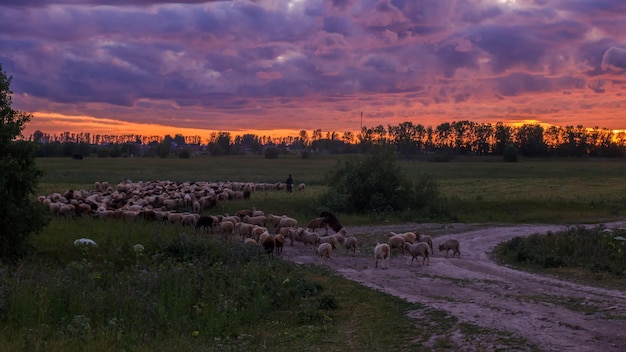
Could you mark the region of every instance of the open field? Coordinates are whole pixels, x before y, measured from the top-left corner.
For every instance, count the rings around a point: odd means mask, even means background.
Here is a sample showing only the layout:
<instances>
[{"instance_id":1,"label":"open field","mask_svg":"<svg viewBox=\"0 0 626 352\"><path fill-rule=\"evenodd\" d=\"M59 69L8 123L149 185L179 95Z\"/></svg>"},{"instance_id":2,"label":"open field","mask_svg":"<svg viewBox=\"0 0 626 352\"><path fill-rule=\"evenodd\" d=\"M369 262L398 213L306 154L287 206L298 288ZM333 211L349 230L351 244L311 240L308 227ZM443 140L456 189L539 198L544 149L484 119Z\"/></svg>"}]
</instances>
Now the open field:
<instances>
[{"instance_id":1,"label":"open field","mask_svg":"<svg viewBox=\"0 0 626 352\"><path fill-rule=\"evenodd\" d=\"M594 222L618 219L626 214L626 159L523 159L516 163L506 163L495 157L459 157L451 162L404 161L399 162L407 177L416 180L422 174L430 174L435 177L452 213L458 222L561 223ZM252 198L253 205L272 212L301 212L303 219L311 217L317 212L308 205L325 189L324 176L340 156L313 156L309 159L303 159L295 155L282 155L277 159L271 160L258 156L239 156L180 159L132 158L100 158L92 157L80 160L65 158L39 158L36 163L46 172L40 183L40 194L46 194L74 189L92 189L93 182L105 180L113 184L126 180L209 181L283 182L289 173L293 174L295 184L303 182L307 185L307 193L294 193L290 199L283 194L263 194L262 199ZM391 216L387 219L347 218L358 223L389 221L416 221L421 219L410 219L410 213L406 219L397 219ZM222 210L231 212L245 205L234 203L235 208ZM275 209L281 203L285 209Z\"/></svg>"},{"instance_id":2,"label":"open field","mask_svg":"<svg viewBox=\"0 0 626 352\"><path fill-rule=\"evenodd\" d=\"M530 315L507 308L522 301L541 315L547 302L581 301L565 292L549 293L555 282L568 288L573 285L529 275L521 276L512 269L501 269L485 256L489 246L516 233L518 224L508 228L488 223L543 222L557 225L536 228L555 229L566 223L594 223L623 218L626 179L623 160L524 160L513 165L491 158L461 158L445 163L418 161L400 163L410 178L427 172L435 176L458 221L484 224L420 224L387 214L375 217L341 213L341 222L358 236L363 245L355 257L337 253L327 268L319 268L319 259L300 243L285 249L284 260L271 260L245 252L235 241L232 246L188 228L143 222L105 221L101 219L55 219L34 241L36 254L13 271L0 266L0 295L8 324L0 328L0 346L13 351L157 350L168 351L232 351L262 349L277 351L359 350L376 351L433 351L560 350L571 332L593 347L596 334L587 325L621 323L626 315L617 295L614 308L584 301L595 315L584 324L575 322L587 313L558 303L551 312L568 320L543 317L534 321L551 343L541 346L541 339L514 326L530 326L523 321ZM62 192L68 189L91 189L93 182L106 180L113 184L124 180L225 181L281 182L292 172L296 183L307 183L306 192L258 192L248 201L229 201L209 213L231 212L254 205L268 213L287 214L305 222L317 213L312 203L324 189L324 173L337 162L335 156L314 156L310 159L282 156L277 160L246 156L239 157L176 159L37 159L45 172L38 193ZM448 260L437 252L429 267L407 265L407 257L395 255L387 271L373 269L372 244L390 231L416 228L431 233L436 240L452 235L465 237L462 259ZM101 244L97 251L77 251L71 242L78 237L91 237ZM491 314L503 315L496 319L522 319L505 329ZM581 285L580 292L601 296L604 292ZM141 242L146 248L140 255L131 248ZM617 349L609 335L604 350ZM537 292L527 290L531 280Z\"/></svg>"}]
</instances>

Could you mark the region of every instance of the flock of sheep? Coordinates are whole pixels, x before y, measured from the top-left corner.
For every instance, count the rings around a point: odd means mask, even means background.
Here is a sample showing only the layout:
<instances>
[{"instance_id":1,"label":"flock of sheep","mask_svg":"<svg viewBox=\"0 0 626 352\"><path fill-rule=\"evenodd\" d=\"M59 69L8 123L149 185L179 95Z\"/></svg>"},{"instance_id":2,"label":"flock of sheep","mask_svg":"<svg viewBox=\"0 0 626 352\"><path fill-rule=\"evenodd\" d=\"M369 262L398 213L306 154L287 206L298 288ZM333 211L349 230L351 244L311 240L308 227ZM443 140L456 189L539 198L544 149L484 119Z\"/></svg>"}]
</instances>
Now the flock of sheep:
<instances>
[{"instance_id":1,"label":"flock of sheep","mask_svg":"<svg viewBox=\"0 0 626 352\"><path fill-rule=\"evenodd\" d=\"M283 190L285 185L281 183L274 184L260 183L226 182L215 183L209 182L179 183L168 181L137 182L125 181L113 186L105 182L96 182L92 191L70 191L38 197L38 201L46 206L56 216L62 217L79 216L90 216L98 218L112 219L156 221L184 226L192 226L207 233L219 232L227 238L234 238L238 235L242 243L261 247L269 256L280 255L286 242L292 247L295 241L314 248L322 263L326 264L333 254L342 246L348 254L356 255L358 246L358 238L349 234L332 213L322 212L319 217L313 219L304 227L298 225L298 221L286 215L267 214L254 208L241 210L233 215L201 215L202 210L215 208L219 202L237 199L248 199L251 193L260 190ZM411 266L417 257L422 257L421 265L428 265L430 257L433 253L433 242L431 236L412 232L399 233L389 232L387 243L377 242L374 249L375 267L382 261L382 269L386 269L393 250L403 255L407 253L411 255ZM439 245L440 252L453 251L453 257L460 256L459 240L449 239ZM192 212L177 212L182 208L192 209ZM304 190L304 184L300 184L297 189ZM329 228L333 230L335 234L329 234Z\"/></svg>"}]
</instances>

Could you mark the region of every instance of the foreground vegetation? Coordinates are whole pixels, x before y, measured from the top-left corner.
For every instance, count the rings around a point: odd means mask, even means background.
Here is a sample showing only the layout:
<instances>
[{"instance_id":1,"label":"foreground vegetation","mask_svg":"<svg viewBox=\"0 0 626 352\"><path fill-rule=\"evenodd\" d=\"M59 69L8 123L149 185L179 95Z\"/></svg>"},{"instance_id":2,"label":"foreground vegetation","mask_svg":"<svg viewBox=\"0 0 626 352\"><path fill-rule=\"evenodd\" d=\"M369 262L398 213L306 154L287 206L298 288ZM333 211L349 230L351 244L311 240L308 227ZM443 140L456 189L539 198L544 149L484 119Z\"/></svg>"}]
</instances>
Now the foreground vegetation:
<instances>
[{"instance_id":1,"label":"foreground vegetation","mask_svg":"<svg viewBox=\"0 0 626 352\"><path fill-rule=\"evenodd\" d=\"M495 257L504 264L512 265L521 269L568 277L586 283L593 282L626 291L626 236L626 229L609 229L600 225L590 229L580 226L571 226L565 231L554 233L536 234L526 237L515 237L509 241L500 243L494 250Z\"/></svg>"}]
</instances>

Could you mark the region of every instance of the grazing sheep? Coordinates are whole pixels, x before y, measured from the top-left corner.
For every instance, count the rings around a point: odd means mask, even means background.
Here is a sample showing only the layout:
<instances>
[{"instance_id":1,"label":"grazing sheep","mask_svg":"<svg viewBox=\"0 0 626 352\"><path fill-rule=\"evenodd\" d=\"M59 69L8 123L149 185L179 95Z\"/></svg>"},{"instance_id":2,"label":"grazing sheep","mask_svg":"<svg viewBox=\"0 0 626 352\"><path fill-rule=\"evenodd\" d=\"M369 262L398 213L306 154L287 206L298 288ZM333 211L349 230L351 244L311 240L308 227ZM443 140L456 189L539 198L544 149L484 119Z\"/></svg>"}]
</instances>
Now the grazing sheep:
<instances>
[{"instance_id":1,"label":"grazing sheep","mask_svg":"<svg viewBox=\"0 0 626 352\"><path fill-rule=\"evenodd\" d=\"M304 183L300 183L298 186L298 190L300 191L304 191L305 189L305 185Z\"/></svg>"},{"instance_id":2,"label":"grazing sheep","mask_svg":"<svg viewBox=\"0 0 626 352\"><path fill-rule=\"evenodd\" d=\"M329 227L330 226L335 232L339 232L343 227L338 220L332 213L325 211L324 211L320 213L320 217L322 217L326 218L326 221Z\"/></svg>"},{"instance_id":3,"label":"grazing sheep","mask_svg":"<svg viewBox=\"0 0 626 352\"><path fill-rule=\"evenodd\" d=\"M325 229L325 233L328 233L328 225L327 221L325 217L317 217L319 218L312 219L307 226L307 228L313 230L311 231L315 231L322 228Z\"/></svg>"},{"instance_id":4,"label":"grazing sheep","mask_svg":"<svg viewBox=\"0 0 626 352\"><path fill-rule=\"evenodd\" d=\"M387 242L391 250L395 249L399 250L401 254L404 254L404 246L406 242L405 238L403 236L399 235L395 235L390 237L389 236L388 242Z\"/></svg>"},{"instance_id":5,"label":"grazing sheep","mask_svg":"<svg viewBox=\"0 0 626 352\"><path fill-rule=\"evenodd\" d=\"M377 242L376 246L375 246L374 250L375 260L376 258L375 268L377 268L378 260L382 260L382 269L387 269L388 267L388 261L391 254L391 249L389 245L385 243L383 243Z\"/></svg>"},{"instance_id":6,"label":"grazing sheep","mask_svg":"<svg viewBox=\"0 0 626 352\"><path fill-rule=\"evenodd\" d=\"M430 235L425 235L417 233L417 242L424 242L428 244L432 254L434 250L432 238Z\"/></svg>"},{"instance_id":7,"label":"grazing sheep","mask_svg":"<svg viewBox=\"0 0 626 352\"><path fill-rule=\"evenodd\" d=\"M301 236L302 242L303 242L305 246L309 244L315 245L320 244L320 238L318 234L307 230L303 230Z\"/></svg>"},{"instance_id":8,"label":"grazing sheep","mask_svg":"<svg viewBox=\"0 0 626 352\"><path fill-rule=\"evenodd\" d=\"M422 265L429 265L429 258L431 253L429 245L425 242L420 242L413 244L406 242L405 245L405 249L410 253L412 257L410 265L412 264L416 257L420 256L423 258Z\"/></svg>"},{"instance_id":9,"label":"grazing sheep","mask_svg":"<svg viewBox=\"0 0 626 352\"><path fill-rule=\"evenodd\" d=\"M274 236L275 245L276 255L281 255L284 245L286 239L284 238L286 237L281 234L278 234Z\"/></svg>"},{"instance_id":10,"label":"grazing sheep","mask_svg":"<svg viewBox=\"0 0 626 352\"><path fill-rule=\"evenodd\" d=\"M98 247L97 243L93 240L86 238L81 238L74 241L74 245L75 247L86 246L92 246L97 248Z\"/></svg>"},{"instance_id":11,"label":"grazing sheep","mask_svg":"<svg viewBox=\"0 0 626 352\"><path fill-rule=\"evenodd\" d=\"M322 265L326 265L332 254L333 249L330 243L322 243L317 247L316 251L317 255L321 258L321 261Z\"/></svg>"},{"instance_id":12,"label":"grazing sheep","mask_svg":"<svg viewBox=\"0 0 626 352\"><path fill-rule=\"evenodd\" d=\"M260 226L265 226L268 219L264 216L258 216L254 217L247 215L242 216L242 221L246 223L252 224Z\"/></svg>"},{"instance_id":13,"label":"grazing sheep","mask_svg":"<svg viewBox=\"0 0 626 352\"><path fill-rule=\"evenodd\" d=\"M401 233L390 232L388 235L390 237L397 235L404 237L406 242L413 243L416 241L418 236L413 232L409 232Z\"/></svg>"},{"instance_id":14,"label":"grazing sheep","mask_svg":"<svg viewBox=\"0 0 626 352\"><path fill-rule=\"evenodd\" d=\"M357 243L357 238L353 236L350 236L346 238L345 237L344 246L346 249L347 253L353 252L353 255L356 255Z\"/></svg>"},{"instance_id":15,"label":"grazing sheep","mask_svg":"<svg viewBox=\"0 0 626 352\"><path fill-rule=\"evenodd\" d=\"M255 245L255 246L257 245L257 241L255 239L251 238L246 238L244 241L244 245Z\"/></svg>"},{"instance_id":16,"label":"grazing sheep","mask_svg":"<svg viewBox=\"0 0 626 352\"><path fill-rule=\"evenodd\" d=\"M447 259L449 250L453 250L453 259L457 254L459 259L460 257L460 244L458 240L453 238L447 240L443 243L439 245L439 249L441 253L444 249L446 252L446 256L445 256Z\"/></svg>"},{"instance_id":17,"label":"grazing sheep","mask_svg":"<svg viewBox=\"0 0 626 352\"><path fill-rule=\"evenodd\" d=\"M230 221L223 221L219 223L219 226L222 233L223 233L227 236L234 233L234 227L235 225Z\"/></svg>"},{"instance_id":18,"label":"grazing sheep","mask_svg":"<svg viewBox=\"0 0 626 352\"><path fill-rule=\"evenodd\" d=\"M215 222L215 218L211 216L201 216L196 223L195 227L197 228L198 230L201 226L206 234L208 231L209 229L210 233L213 233L213 226Z\"/></svg>"}]
</instances>

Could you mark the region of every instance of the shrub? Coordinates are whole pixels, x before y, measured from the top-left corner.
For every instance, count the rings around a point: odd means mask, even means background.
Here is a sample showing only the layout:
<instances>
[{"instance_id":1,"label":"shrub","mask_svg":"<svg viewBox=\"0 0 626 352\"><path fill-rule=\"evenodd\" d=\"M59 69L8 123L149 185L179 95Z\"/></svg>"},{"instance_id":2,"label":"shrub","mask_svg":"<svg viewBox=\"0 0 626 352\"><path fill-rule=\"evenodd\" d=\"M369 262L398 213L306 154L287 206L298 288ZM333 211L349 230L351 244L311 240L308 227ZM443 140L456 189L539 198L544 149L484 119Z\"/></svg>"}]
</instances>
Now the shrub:
<instances>
[{"instance_id":1,"label":"shrub","mask_svg":"<svg viewBox=\"0 0 626 352\"><path fill-rule=\"evenodd\" d=\"M266 159L277 159L280 153L280 150L276 147L267 147L264 154Z\"/></svg>"},{"instance_id":2,"label":"shrub","mask_svg":"<svg viewBox=\"0 0 626 352\"><path fill-rule=\"evenodd\" d=\"M518 152L514 145L510 144L508 144L505 148L503 154L504 160L507 162L517 162L518 160Z\"/></svg>"},{"instance_id":3,"label":"shrub","mask_svg":"<svg viewBox=\"0 0 626 352\"><path fill-rule=\"evenodd\" d=\"M377 213L400 212L408 210L421 210L439 202L439 189L434 179L428 175L422 175L415 184L410 182L402 173L400 168L397 164L395 155L392 151L380 149L371 155L364 158L355 157L341 160L327 174L328 191L320 197L319 202L324 206L337 211L364 213Z\"/></svg>"},{"instance_id":4,"label":"shrub","mask_svg":"<svg viewBox=\"0 0 626 352\"><path fill-rule=\"evenodd\" d=\"M191 151L188 149L182 149L181 151L180 149L179 155L178 153L179 158L184 159L189 159L191 155Z\"/></svg>"}]
</instances>

